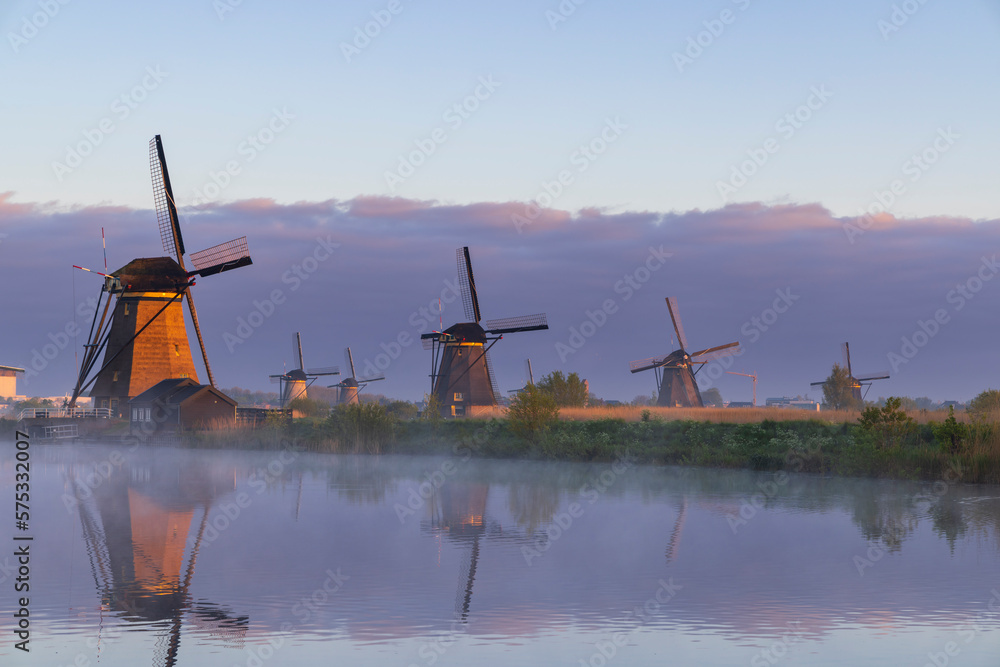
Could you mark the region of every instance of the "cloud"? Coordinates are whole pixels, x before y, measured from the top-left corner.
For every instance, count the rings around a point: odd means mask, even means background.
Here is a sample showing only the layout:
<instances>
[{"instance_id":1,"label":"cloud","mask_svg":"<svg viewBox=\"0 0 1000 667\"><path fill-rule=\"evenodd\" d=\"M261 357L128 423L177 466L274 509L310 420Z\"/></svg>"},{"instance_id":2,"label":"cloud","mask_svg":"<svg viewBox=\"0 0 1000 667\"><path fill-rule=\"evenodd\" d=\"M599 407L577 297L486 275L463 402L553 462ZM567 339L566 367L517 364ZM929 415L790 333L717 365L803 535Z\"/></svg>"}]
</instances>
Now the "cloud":
<instances>
[{"instance_id":1,"label":"cloud","mask_svg":"<svg viewBox=\"0 0 1000 667\"><path fill-rule=\"evenodd\" d=\"M511 219L526 210L525 202L443 203L390 197L358 197L350 200L280 203L267 198L197 206L181 211L186 245L193 251L246 234L254 265L198 282L197 301L215 372L223 384L266 388L266 375L282 365L291 331L313 342L315 363L336 363L344 346L351 345L358 361L373 360L403 334L418 338L421 325L440 316L426 317L456 274L454 248L470 245L485 317L547 311L551 330L507 337L494 350L502 387L520 386L524 356L531 356L537 370L581 371L599 396L628 399L653 389L653 379L627 373L628 360L671 351L670 330L663 297L677 296L692 346L742 340L748 352L738 363L761 375L761 395L802 393L827 374L843 340L851 340L859 365L880 368L920 322L944 307L952 317L948 326L876 392L966 398L987 387L994 375L993 313L1000 302L1000 282L987 282L957 310L947 294L975 275L984 260L1000 249L1000 221L941 216L921 219L878 218L851 244L843 228L857 219L835 217L820 204L734 204L715 210L670 211L540 210L520 234ZM48 203L17 203L13 192L0 194L0 269L7 285L3 305L19 319L0 344L1 363L25 366L41 341L73 319L72 302L100 290L97 276L72 272L69 265L104 266L99 229L105 227L112 270L136 257L162 255L154 211L112 206L67 208ZM414 400L426 391L429 360L419 345L410 345L393 360L381 392ZM286 297L278 311L230 354L222 338L276 289ZM802 296L793 309L751 345L744 326L773 302L775 290L788 288ZM609 298L617 311L580 350L562 360L555 347ZM32 393L65 393L73 384L73 352L66 352L32 383ZM651 247L673 256L626 298L621 281L641 273ZM340 244L329 259L317 263L308 259L323 244ZM463 319L460 308L443 301L445 324ZM743 389L738 380L719 381L726 398Z\"/></svg>"}]
</instances>

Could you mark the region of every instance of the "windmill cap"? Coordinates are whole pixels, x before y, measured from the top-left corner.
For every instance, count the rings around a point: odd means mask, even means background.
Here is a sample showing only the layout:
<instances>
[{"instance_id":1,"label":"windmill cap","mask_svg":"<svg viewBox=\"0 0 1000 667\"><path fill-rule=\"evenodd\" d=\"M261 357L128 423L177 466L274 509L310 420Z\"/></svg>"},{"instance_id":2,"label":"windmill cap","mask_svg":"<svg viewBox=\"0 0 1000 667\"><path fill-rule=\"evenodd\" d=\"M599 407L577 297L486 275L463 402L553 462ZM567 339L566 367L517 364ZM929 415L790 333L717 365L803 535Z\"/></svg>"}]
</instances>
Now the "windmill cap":
<instances>
[{"instance_id":1,"label":"windmill cap","mask_svg":"<svg viewBox=\"0 0 1000 667\"><path fill-rule=\"evenodd\" d=\"M128 286L134 291L148 291L171 290L187 285L189 280L185 271L182 270L176 261L168 257L144 258L135 259L112 274L119 279L122 284Z\"/></svg>"}]
</instances>

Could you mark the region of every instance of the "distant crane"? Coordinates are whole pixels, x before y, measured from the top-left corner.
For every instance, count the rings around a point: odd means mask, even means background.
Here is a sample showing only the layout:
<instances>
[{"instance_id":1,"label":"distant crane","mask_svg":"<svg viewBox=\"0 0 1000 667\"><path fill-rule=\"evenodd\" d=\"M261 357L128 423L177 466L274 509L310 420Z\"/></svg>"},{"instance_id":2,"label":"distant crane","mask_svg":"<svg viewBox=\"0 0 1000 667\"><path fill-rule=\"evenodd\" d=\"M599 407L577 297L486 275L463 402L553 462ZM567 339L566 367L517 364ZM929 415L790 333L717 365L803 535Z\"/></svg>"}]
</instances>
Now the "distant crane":
<instances>
[{"instance_id":1,"label":"distant crane","mask_svg":"<svg viewBox=\"0 0 1000 667\"><path fill-rule=\"evenodd\" d=\"M756 407L756 393L757 377L756 373L752 374L741 373L737 372L726 371L726 373L731 374L748 377L752 378L753 388L753 406Z\"/></svg>"}]
</instances>

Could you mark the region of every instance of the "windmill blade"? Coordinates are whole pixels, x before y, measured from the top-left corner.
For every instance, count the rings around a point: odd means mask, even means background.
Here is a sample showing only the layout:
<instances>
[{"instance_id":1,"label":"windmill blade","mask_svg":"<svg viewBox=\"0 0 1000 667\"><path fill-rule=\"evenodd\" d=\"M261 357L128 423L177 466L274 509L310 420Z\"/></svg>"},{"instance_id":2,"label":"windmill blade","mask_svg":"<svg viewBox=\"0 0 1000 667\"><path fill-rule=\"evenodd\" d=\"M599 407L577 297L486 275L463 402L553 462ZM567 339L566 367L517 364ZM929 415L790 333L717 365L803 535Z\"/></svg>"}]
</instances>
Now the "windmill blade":
<instances>
[{"instance_id":1,"label":"windmill blade","mask_svg":"<svg viewBox=\"0 0 1000 667\"><path fill-rule=\"evenodd\" d=\"M885 371L875 375L870 375L862 377L855 378L855 381L862 382L885 379L889 379L890 377L889 373Z\"/></svg>"},{"instance_id":2,"label":"windmill blade","mask_svg":"<svg viewBox=\"0 0 1000 667\"><path fill-rule=\"evenodd\" d=\"M384 380L385 378L384 374L381 373L375 376L359 378L355 378L357 383L361 384Z\"/></svg>"},{"instance_id":3,"label":"windmill blade","mask_svg":"<svg viewBox=\"0 0 1000 667\"><path fill-rule=\"evenodd\" d=\"M331 366L329 367L321 367L307 370L306 374L310 376L340 375L340 370L339 366Z\"/></svg>"},{"instance_id":4,"label":"windmill blade","mask_svg":"<svg viewBox=\"0 0 1000 667\"><path fill-rule=\"evenodd\" d=\"M204 277L253 264L249 255L246 237L245 236L206 249L192 254L190 258L195 270L188 273L189 276L196 275Z\"/></svg>"},{"instance_id":5,"label":"windmill blade","mask_svg":"<svg viewBox=\"0 0 1000 667\"><path fill-rule=\"evenodd\" d=\"M533 377L531 362L530 358L526 360L527 371L528 377L528 384L532 385L534 384Z\"/></svg>"},{"instance_id":6,"label":"windmill blade","mask_svg":"<svg viewBox=\"0 0 1000 667\"><path fill-rule=\"evenodd\" d=\"M703 350L690 354L690 358L700 357L697 361L702 363L734 354L738 351L739 342L732 343Z\"/></svg>"},{"instance_id":7,"label":"windmill blade","mask_svg":"<svg viewBox=\"0 0 1000 667\"><path fill-rule=\"evenodd\" d=\"M296 368L299 370L304 370L304 366L301 342L300 333L296 332L293 336L293 359L297 360L298 364Z\"/></svg>"},{"instance_id":8,"label":"windmill blade","mask_svg":"<svg viewBox=\"0 0 1000 667\"><path fill-rule=\"evenodd\" d=\"M636 373L660 366L665 362L669 355L662 355L654 357L630 362L630 369L632 373Z\"/></svg>"},{"instance_id":9,"label":"windmill blade","mask_svg":"<svg viewBox=\"0 0 1000 667\"><path fill-rule=\"evenodd\" d=\"M422 337L422 345L423 349L428 350L433 349L434 342L437 338L426 338Z\"/></svg>"},{"instance_id":10,"label":"windmill blade","mask_svg":"<svg viewBox=\"0 0 1000 667\"><path fill-rule=\"evenodd\" d=\"M677 302L675 297L667 297L666 300L667 305L677 337L679 343L681 348L686 350L687 346L686 338L679 313Z\"/></svg>"},{"instance_id":11,"label":"windmill blade","mask_svg":"<svg viewBox=\"0 0 1000 667\"><path fill-rule=\"evenodd\" d=\"M351 348L347 347L345 350L345 356L346 366L350 371L350 378L356 378L356 373L352 355Z\"/></svg>"},{"instance_id":12,"label":"windmill blade","mask_svg":"<svg viewBox=\"0 0 1000 667\"><path fill-rule=\"evenodd\" d=\"M457 255L458 275L466 317L473 321L478 323L481 319L478 297L475 285L473 272L468 247L464 247L457 250Z\"/></svg>"},{"instance_id":13,"label":"windmill blade","mask_svg":"<svg viewBox=\"0 0 1000 667\"><path fill-rule=\"evenodd\" d=\"M845 367L847 368L849 377L853 377L850 358L849 343L846 342L842 344L842 348L844 360Z\"/></svg>"},{"instance_id":14,"label":"windmill blade","mask_svg":"<svg viewBox=\"0 0 1000 667\"><path fill-rule=\"evenodd\" d=\"M178 263L183 267L181 259L185 251L171 185L160 136L156 135L150 142L150 163L152 184L158 225L164 250L170 255L178 259Z\"/></svg>"},{"instance_id":15,"label":"windmill blade","mask_svg":"<svg viewBox=\"0 0 1000 667\"><path fill-rule=\"evenodd\" d=\"M487 328L486 333L503 335L503 334L527 331L544 330L548 329L547 318L545 313L492 320L486 320Z\"/></svg>"},{"instance_id":16,"label":"windmill blade","mask_svg":"<svg viewBox=\"0 0 1000 667\"><path fill-rule=\"evenodd\" d=\"M824 385L828 382L826 381L821 381L817 382L814 382L810 383L810 386L819 386Z\"/></svg>"},{"instance_id":17,"label":"windmill blade","mask_svg":"<svg viewBox=\"0 0 1000 667\"><path fill-rule=\"evenodd\" d=\"M271 385L272 384L280 384L282 380L285 376L283 375L272 375L270 376L269 376Z\"/></svg>"}]
</instances>

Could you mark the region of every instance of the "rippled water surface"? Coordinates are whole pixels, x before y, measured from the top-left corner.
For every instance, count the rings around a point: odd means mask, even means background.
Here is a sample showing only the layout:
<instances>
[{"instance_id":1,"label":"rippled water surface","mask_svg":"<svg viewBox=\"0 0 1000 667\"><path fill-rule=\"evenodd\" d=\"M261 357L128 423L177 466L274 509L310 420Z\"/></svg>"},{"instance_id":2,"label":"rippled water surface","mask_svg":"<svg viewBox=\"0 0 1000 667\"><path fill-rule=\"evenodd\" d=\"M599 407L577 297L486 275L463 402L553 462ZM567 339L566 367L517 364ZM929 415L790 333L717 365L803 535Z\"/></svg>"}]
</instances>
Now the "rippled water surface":
<instances>
[{"instance_id":1,"label":"rippled water surface","mask_svg":"<svg viewBox=\"0 0 1000 667\"><path fill-rule=\"evenodd\" d=\"M215 452L87 446L32 445L30 654L14 649L14 520L0 519L1 664L5 665L401 665L844 665L1000 665L1000 488L941 482L937 485L720 470L466 460L455 458L326 456L291 452ZM14 508L13 456L0 463L0 505Z\"/></svg>"}]
</instances>

